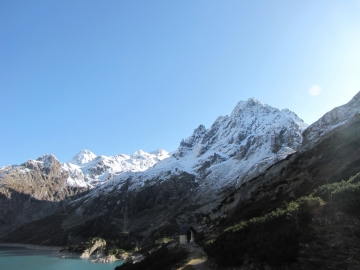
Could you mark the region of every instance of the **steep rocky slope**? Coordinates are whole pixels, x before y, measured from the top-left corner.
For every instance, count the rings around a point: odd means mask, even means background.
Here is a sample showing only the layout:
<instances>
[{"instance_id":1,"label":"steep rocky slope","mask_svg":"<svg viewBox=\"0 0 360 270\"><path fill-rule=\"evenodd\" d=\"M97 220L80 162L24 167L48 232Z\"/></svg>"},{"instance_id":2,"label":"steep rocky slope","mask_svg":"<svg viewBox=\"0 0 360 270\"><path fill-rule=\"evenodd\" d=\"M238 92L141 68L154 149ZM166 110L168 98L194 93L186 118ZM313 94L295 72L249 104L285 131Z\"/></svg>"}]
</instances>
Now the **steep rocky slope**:
<instances>
[{"instance_id":1,"label":"steep rocky slope","mask_svg":"<svg viewBox=\"0 0 360 270\"><path fill-rule=\"evenodd\" d=\"M68 172L63 170L60 162L52 155L45 155L36 160L30 160L20 165L7 166L0 169L0 235L6 234L11 230L27 222L44 217L52 213L68 199L88 189L86 188L71 187L67 185L67 180L69 176Z\"/></svg>"},{"instance_id":2,"label":"steep rocky slope","mask_svg":"<svg viewBox=\"0 0 360 270\"><path fill-rule=\"evenodd\" d=\"M308 150L293 154L271 166L258 176L254 178L240 187L229 196L225 198L221 203L208 214L206 222L213 225L221 223L226 226L236 221L256 215L278 206L287 201L289 201L308 194L317 187L323 184L337 182L350 177L360 172L360 114L357 114L343 126L339 126L328 133L327 137L321 140L317 146Z\"/></svg>"},{"instance_id":3,"label":"steep rocky slope","mask_svg":"<svg viewBox=\"0 0 360 270\"><path fill-rule=\"evenodd\" d=\"M62 210L67 201L89 190L97 185L106 181L114 176L128 171L133 172L146 170L157 162L168 157L168 153L161 149L153 153L147 153L140 150L131 155L119 155L111 157L103 156L97 156L88 150L84 150L75 155L68 163L61 163L52 155L45 155L35 160L30 160L20 165L11 165L0 168L0 236L6 234L10 231L23 224L50 215L60 207Z\"/></svg>"}]
</instances>

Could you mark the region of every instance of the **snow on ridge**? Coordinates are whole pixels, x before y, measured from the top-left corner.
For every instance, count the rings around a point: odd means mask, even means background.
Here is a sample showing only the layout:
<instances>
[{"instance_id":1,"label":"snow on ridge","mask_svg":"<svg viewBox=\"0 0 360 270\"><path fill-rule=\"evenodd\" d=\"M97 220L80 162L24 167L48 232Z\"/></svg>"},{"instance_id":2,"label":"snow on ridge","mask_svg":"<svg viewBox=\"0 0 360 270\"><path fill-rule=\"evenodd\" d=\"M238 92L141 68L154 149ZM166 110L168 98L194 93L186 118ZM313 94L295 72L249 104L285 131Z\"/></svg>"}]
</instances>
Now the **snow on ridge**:
<instances>
[{"instance_id":1,"label":"snow on ridge","mask_svg":"<svg viewBox=\"0 0 360 270\"><path fill-rule=\"evenodd\" d=\"M160 149L153 153L149 153L139 150L130 155L123 154L112 156L97 156L88 162L86 163L74 164L70 162L63 164L63 168L69 171L71 175L68 180L68 185L87 185L91 188L98 185L99 183L103 183L115 177L116 176L126 172L142 172L153 166L158 162L170 156L167 151ZM74 162L78 161L76 158Z\"/></svg>"},{"instance_id":2,"label":"snow on ridge","mask_svg":"<svg viewBox=\"0 0 360 270\"><path fill-rule=\"evenodd\" d=\"M201 125L195 130L191 136L181 142L179 147L174 156L181 157L190 152L195 156L200 156L209 150L232 156L234 152L238 151L237 146L247 142L247 138L252 137L265 136L270 137L279 132L279 130L284 129L284 132L288 132L295 137L297 143L300 144L302 139L301 134L304 129L309 126L293 113L288 110L279 110L261 102L254 98L252 98L245 102L241 100L232 112L230 117L226 116L222 116L218 117L209 130Z\"/></svg>"},{"instance_id":3,"label":"snow on ridge","mask_svg":"<svg viewBox=\"0 0 360 270\"><path fill-rule=\"evenodd\" d=\"M322 117L308 127L303 133L304 138L302 148L304 150L308 149L316 144L324 135L337 127L342 125L348 122L355 115L360 113L360 90L349 102L343 105L336 107L322 116Z\"/></svg>"},{"instance_id":4,"label":"snow on ridge","mask_svg":"<svg viewBox=\"0 0 360 270\"><path fill-rule=\"evenodd\" d=\"M69 172L68 185L73 186L87 186L91 188L101 184L102 188L108 186L119 185L129 177L133 179L130 189L142 187L146 180L156 179L160 180L184 172L195 175L195 179L201 184L206 180L213 188L235 183L240 184L276 161L297 150L302 141L302 132L308 126L296 114L286 109L280 111L254 98L250 98L246 101L240 101L233 110L229 116L219 116L208 130L202 125L195 129L192 135L181 142L177 150L170 155L164 150L160 149L149 153L139 150L130 155L123 154L112 156L97 156L89 150L82 150L68 162L62 164L63 170Z\"/></svg>"},{"instance_id":5,"label":"snow on ridge","mask_svg":"<svg viewBox=\"0 0 360 270\"><path fill-rule=\"evenodd\" d=\"M38 168L50 170L54 165L61 166L61 170L69 175L67 179L67 185L74 187L87 187L92 188L111 179L116 176L126 172L130 172L134 173L139 171L143 172L153 166L160 161L169 157L169 153L162 149L149 153L139 150L131 155L122 154L114 156L97 156L88 150L82 150L69 161L71 162L60 163L54 155L48 154L42 156L35 160L31 159L19 165L9 165L0 168L0 177L7 174L16 174L20 173L25 174L30 173L34 168Z\"/></svg>"},{"instance_id":6,"label":"snow on ridge","mask_svg":"<svg viewBox=\"0 0 360 270\"><path fill-rule=\"evenodd\" d=\"M79 165L90 162L91 161L97 157L94 153L86 149L82 150L78 153L71 159L67 162L74 164Z\"/></svg>"}]
</instances>

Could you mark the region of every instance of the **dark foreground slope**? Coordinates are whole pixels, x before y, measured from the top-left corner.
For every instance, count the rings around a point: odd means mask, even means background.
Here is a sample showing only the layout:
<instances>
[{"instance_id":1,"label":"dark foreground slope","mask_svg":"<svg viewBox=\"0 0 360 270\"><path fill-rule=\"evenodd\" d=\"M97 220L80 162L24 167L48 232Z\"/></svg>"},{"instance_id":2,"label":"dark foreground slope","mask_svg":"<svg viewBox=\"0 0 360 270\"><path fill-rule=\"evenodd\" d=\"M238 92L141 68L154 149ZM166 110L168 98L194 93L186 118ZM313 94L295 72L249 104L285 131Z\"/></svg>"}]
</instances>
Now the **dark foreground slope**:
<instances>
[{"instance_id":1,"label":"dark foreground slope","mask_svg":"<svg viewBox=\"0 0 360 270\"><path fill-rule=\"evenodd\" d=\"M208 238L205 248L208 254L219 267L237 266L241 269L262 269L266 266L271 269L360 269L360 173L360 117L358 113L346 124L331 131L325 136L312 148L304 152L295 154L271 167L261 175L241 187L209 214L206 221L208 226L216 226L218 236L214 238Z\"/></svg>"}]
</instances>

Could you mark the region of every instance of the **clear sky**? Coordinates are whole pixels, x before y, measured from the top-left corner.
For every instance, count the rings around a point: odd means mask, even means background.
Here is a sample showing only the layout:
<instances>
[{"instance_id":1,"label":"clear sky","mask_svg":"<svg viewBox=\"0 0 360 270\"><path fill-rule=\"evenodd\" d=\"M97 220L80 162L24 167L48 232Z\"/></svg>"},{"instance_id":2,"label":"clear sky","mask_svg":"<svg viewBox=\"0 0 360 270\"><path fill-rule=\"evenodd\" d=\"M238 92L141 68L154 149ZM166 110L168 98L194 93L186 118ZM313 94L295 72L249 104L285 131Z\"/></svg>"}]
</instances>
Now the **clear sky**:
<instances>
[{"instance_id":1,"label":"clear sky","mask_svg":"<svg viewBox=\"0 0 360 270\"><path fill-rule=\"evenodd\" d=\"M82 149L88 149L99 155L130 154L139 149L150 151L162 148L171 151L176 150L182 138L187 138L200 123L209 128L219 115L229 115L238 101L254 97L278 109L289 108L310 125L328 111L349 101L360 89L360 1L305 0L301 1L274 0L242 1L219 0L143 1L44 0L24 1L0 0L0 124L0 165L19 164L29 159L35 159L44 154L53 153L60 161L65 162Z\"/></svg>"}]
</instances>

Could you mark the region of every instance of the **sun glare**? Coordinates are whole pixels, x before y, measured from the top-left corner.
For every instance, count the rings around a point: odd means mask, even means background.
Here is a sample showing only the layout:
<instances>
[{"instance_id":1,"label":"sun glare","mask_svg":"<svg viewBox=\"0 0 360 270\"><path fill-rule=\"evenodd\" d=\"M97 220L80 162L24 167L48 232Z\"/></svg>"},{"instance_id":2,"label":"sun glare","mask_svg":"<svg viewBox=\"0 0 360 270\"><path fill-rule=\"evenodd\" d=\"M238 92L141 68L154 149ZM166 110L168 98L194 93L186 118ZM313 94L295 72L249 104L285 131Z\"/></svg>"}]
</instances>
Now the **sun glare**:
<instances>
[{"instance_id":1,"label":"sun glare","mask_svg":"<svg viewBox=\"0 0 360 270\"><path fill-rule=\"evenodd\" d=\"M321 92L321 87L317 85L314 85L310 87L309 90L309 94L313 96L316 96L320 94Z\"/></svg>"}]
</instances>

